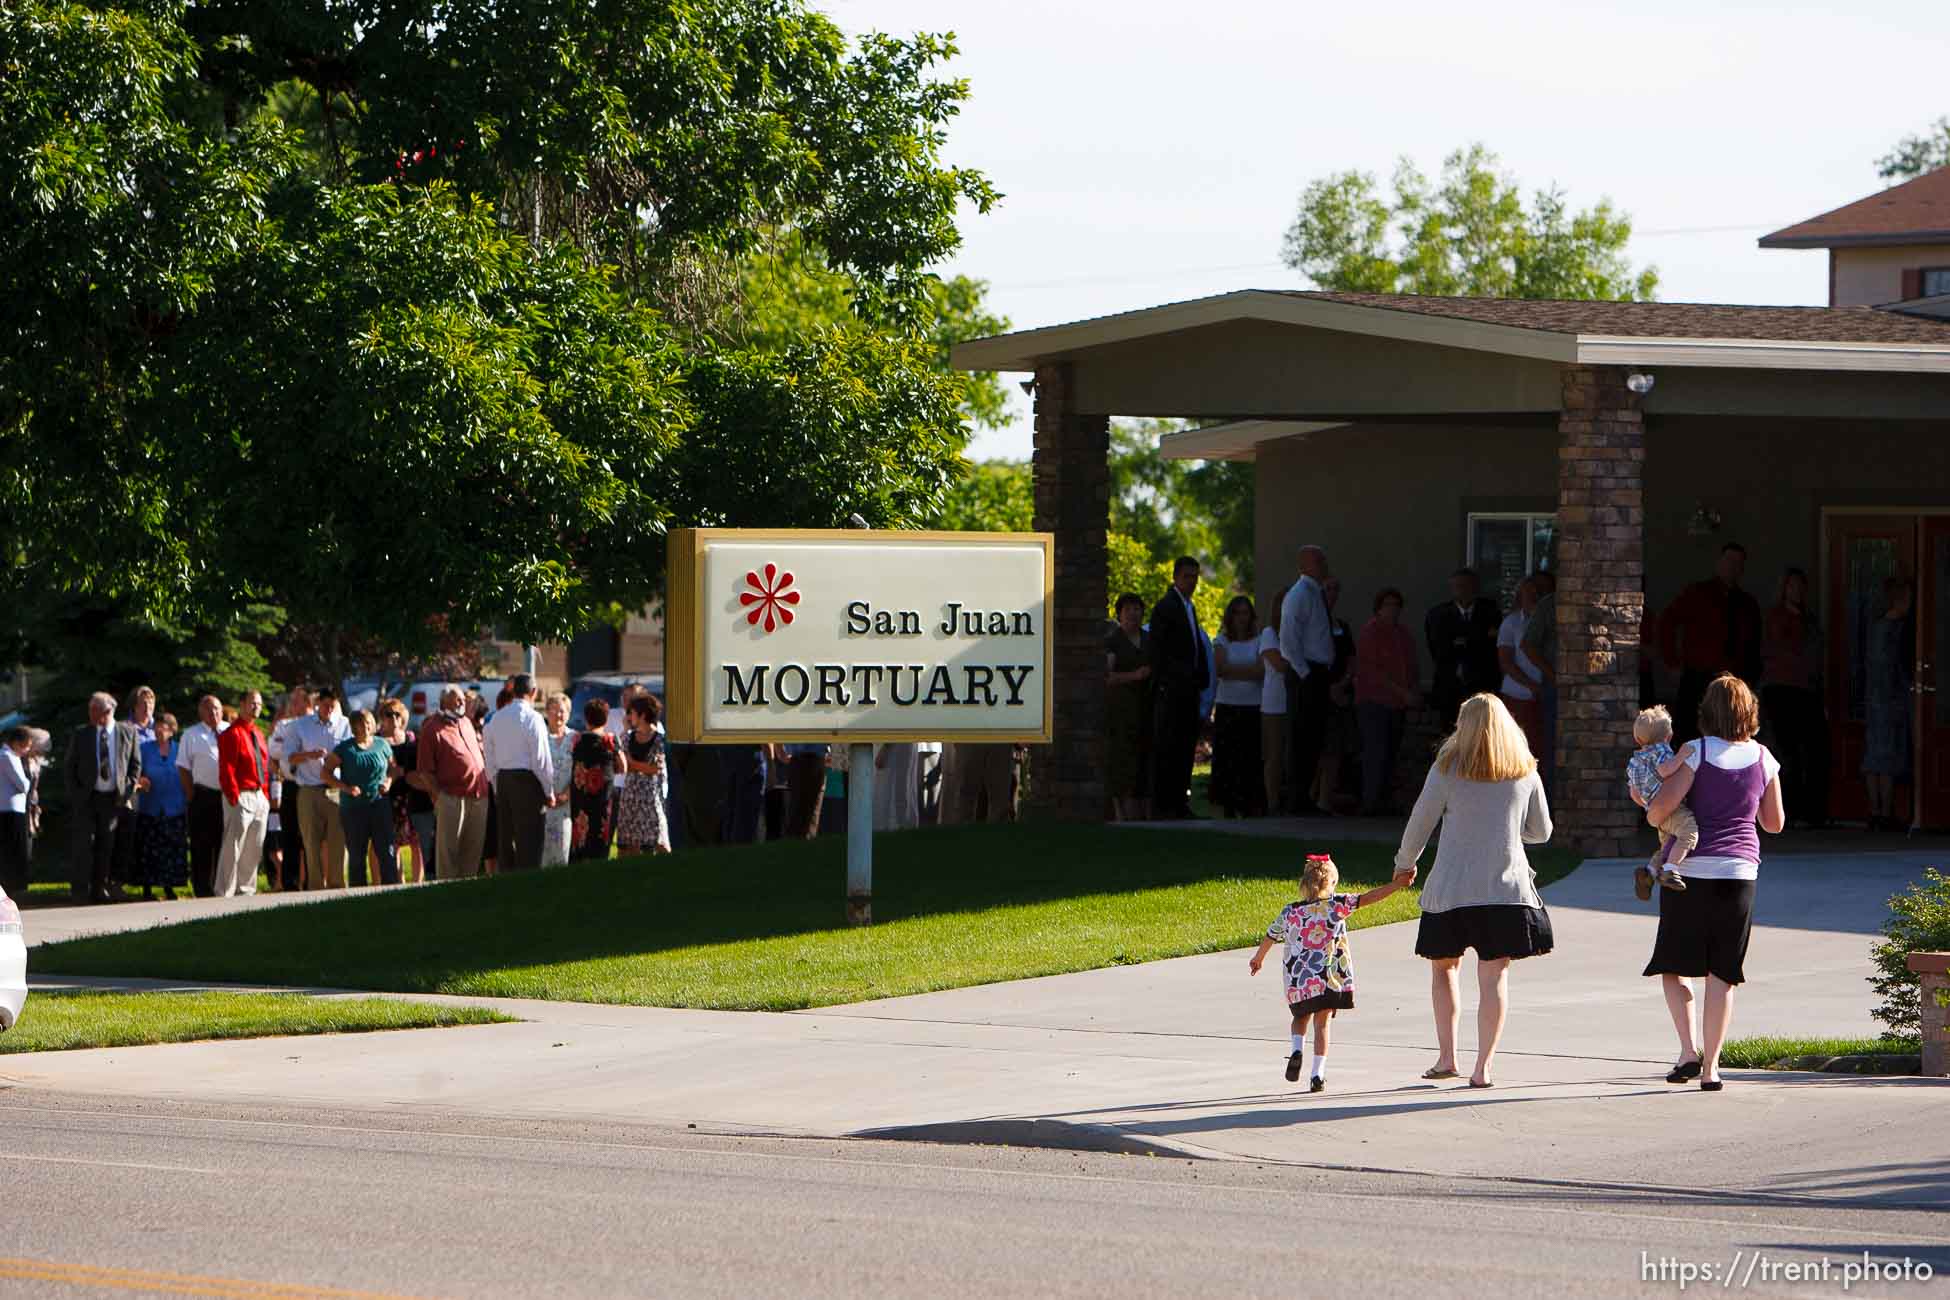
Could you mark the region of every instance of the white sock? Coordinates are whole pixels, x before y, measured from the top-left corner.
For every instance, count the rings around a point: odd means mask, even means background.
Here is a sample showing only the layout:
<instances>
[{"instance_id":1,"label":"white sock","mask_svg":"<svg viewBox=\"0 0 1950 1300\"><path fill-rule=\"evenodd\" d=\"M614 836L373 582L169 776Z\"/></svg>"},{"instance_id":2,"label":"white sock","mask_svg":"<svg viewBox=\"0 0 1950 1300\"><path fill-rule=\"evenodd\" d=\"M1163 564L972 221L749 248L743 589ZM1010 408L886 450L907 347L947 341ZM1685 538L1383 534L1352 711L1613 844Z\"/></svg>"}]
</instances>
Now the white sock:
<instances>
[{"instance_id":1,"label":"white sock","mask_svg":"<svg viewBox=\"0 0 1950 1300\"><path fill-rule=\"evenodd\" d=\"M1326 1055L1318 1052L1313 1059L1311 1077L1315 1079L1324 1078L1326 1063Z\"/></svg>"},{"instance_id":2,"label":"white sock","mask_svg":"<svg viewBox=\"0 0 1950 1300\"><path fill-rule=\"evenodd\" d=\"M1301 1054L1304 1052L1305 1040L1305 1036L1301 1034L1290 1034L1291 1045L1291 1049L1294 1054Z\"/></svg>"}]
</instances>

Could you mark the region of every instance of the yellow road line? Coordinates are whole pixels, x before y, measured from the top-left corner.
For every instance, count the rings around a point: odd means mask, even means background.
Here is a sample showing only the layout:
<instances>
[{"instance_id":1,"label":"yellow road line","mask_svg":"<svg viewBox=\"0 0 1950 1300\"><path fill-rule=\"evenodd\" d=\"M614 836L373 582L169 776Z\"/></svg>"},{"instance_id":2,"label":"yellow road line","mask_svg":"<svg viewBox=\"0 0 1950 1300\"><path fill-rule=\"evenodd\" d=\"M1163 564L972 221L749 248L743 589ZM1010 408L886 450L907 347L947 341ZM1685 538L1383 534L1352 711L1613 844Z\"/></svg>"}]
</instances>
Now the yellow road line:
<instances>
[{"instance_id":1,"label":"yellow road line","mask_svg":"<svg viewBox=\"0 0 1950 1300\"><path fill-rule=\"evenodd\" d=\"M47 1260L0 1257L0 1277L56 1282L72 1286L167 1294L224 1297L234 1300L411 1300L396 1294L210 1276L189 1275L157 1271L112 1268Z\"/></svg>"}]
</instances>

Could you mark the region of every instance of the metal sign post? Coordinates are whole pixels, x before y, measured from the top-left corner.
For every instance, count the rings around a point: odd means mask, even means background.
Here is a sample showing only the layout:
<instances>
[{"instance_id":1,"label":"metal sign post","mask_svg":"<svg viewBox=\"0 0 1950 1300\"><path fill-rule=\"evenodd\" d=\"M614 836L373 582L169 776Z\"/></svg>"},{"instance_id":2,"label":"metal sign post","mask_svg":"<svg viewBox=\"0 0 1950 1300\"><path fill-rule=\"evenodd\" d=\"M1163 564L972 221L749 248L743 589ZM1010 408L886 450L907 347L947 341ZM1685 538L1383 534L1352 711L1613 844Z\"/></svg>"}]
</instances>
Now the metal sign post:
<instances>
[{"instance_id":1,"label":"metal sign post","mask_svg":"<svg viewBox=\"0 0 1950 1300\"><path fill-rule=\"evenodd\" d=\"M875 769L873 744L849 744L847 748L849 759L847 783L847 919L851 926L871 926L872 871Z\"/></svg>"}]
</instances>

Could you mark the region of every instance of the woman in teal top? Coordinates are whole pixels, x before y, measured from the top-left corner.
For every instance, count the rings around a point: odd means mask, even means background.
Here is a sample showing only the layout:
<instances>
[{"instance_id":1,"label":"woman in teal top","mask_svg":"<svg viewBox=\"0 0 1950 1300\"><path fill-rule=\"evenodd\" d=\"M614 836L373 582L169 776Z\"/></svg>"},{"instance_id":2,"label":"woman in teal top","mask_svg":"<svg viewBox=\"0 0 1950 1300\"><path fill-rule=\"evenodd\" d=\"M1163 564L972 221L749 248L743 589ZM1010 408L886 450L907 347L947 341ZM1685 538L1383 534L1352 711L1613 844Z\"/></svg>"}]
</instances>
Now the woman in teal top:
<instances>
[{"instance_id":1,"label":"woman in teal top","mask_svg":"<svg viewBox=\"0 0 1950 1300\"><path fill-rule=\"evenodd\" d=\"M388 885L401 883L394 842L392 805L387 795L392 749L388 742L375 736L376 722L371 712L361 709L349 717L351 735L321 761L325 784L339 793L339 814L344 834L350 884L361 887L367 884L368 845L378 859L379 883Z\"/></svg>"}]
</instances>

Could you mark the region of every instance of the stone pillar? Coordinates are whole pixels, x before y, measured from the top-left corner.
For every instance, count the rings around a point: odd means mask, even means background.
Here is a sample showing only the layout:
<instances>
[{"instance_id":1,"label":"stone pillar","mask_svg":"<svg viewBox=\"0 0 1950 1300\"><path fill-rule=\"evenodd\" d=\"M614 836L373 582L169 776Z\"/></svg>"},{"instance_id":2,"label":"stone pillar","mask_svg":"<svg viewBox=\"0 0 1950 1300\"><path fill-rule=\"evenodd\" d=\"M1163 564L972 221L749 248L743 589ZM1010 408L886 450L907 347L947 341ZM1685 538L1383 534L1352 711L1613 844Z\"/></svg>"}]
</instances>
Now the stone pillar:
<instances>
[{"instance_id":1,"label":"stone pillar","mask_svg":"<svg viewBox=\"0 0 1950 1300\"><path fill-rule=\"evenodd\" d=\"M1560 423L1557 537L1558 710L1554 812L1556 840L1592 856L1627 856L1641 848L1643 814L1630 799L1622 770L1637 705L1644 566L1643 527L1644 426L1639 397L1626 389L1624 368L1605 366L1564 369Z\"/></svg>"},{"instance_id":2,"label":"stone pillar","mask_svg":"<svg viewBox=\"0 0 1950 1300\"><path fill-rule=\"evenodd\" d=\"M1109 495L1108 416L1077 414L1074 403L1074 367L1069 362L1044 365L1036 372L1034 439L1034 527L1055 535L1055 589L1052 609L1053 651L1048 687L1053 693L1053 744L1031 750L1027 811L1040 816L1075 821L1102 821L1106 815L1104 637L1108 616L1106 540Z\"/></svg>"}]
</instances>

